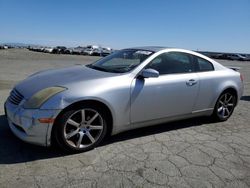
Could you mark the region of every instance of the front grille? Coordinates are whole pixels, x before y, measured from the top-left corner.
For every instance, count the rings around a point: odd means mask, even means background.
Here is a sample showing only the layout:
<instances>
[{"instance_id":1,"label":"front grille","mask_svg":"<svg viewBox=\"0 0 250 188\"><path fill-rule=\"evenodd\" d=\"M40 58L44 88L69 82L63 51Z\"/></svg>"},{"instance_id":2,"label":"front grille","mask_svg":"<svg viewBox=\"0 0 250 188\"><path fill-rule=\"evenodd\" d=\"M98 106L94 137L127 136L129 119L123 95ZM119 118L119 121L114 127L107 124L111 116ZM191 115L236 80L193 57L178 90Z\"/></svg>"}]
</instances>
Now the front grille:
<instances>
[{"instance_id":1,"label":"front grille","mask_svg":"<svg viewBox=\"0 0 250 188\"><path fill-rule=\"evenodd\" d=\"M20 103L24 98L24 96L19 92L15 89L13 89L10 94L9 99L8 97L9 102L10 102L15 105L19 105Z\"/></svg>"}]
</instances>

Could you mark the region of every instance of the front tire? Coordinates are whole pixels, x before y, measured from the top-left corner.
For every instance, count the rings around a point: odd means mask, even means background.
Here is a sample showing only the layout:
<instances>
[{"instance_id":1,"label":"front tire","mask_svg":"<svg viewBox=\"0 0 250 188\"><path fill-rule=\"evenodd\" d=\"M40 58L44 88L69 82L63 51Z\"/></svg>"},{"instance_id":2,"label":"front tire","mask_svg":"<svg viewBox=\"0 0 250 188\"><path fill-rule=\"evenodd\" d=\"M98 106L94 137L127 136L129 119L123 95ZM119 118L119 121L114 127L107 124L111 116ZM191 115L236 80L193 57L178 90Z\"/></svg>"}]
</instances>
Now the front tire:
<instances>
[{"instance_id":1,"label":"front tire","mask_svg":"<svg viewBox=\"0 0 250 188\"><path fill-rule=\"evenodd\" d=\"M96 147L104 138L107 132L107 123L105 113L99 106L93 105L85 105L81 107L80 106L66 111L59 117L55 124L54 133L55 139L59 146L63 149L69 152L82 152L90 150Z\"/></svg>"},{"instance_id":2,"label":"front tire","mask_svg":"<svg viewBox=\"0 0 250 188\"><path fill-rule=\"evenodd\" d=\"M233 92L227 91L225 92L223 92L218 99L214 108L213 117L214 117L216 121L226 121L232 114L236 105L236 96Z\"/></svg>"}]
</instances>

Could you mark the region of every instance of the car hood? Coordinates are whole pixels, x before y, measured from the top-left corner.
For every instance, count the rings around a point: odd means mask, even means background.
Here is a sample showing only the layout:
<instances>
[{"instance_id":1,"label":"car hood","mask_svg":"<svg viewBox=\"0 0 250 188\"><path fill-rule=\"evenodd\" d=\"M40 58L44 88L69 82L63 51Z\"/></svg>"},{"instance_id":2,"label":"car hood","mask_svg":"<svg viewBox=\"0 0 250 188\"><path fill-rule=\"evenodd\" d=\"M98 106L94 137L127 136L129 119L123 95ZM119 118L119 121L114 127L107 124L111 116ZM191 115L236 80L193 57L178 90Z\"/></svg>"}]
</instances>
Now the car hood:
<instances>
[{"instance_id":1,"label":"car hood","mask_svg":"<svg viewBox=\"0 0 250 188\"><path fill-rule=\"evenodd\" d=\"M79 82L85 82L96 79L111 77L116 75L118 74L112 73L104 72L92 69L85 66L79 65L78 66L68 67L69 68L54 69L45 71L41 71L30 76L16 85L15 88L27 99L37 92L48 87L57 86L61 86L70 89L71 86L76 84Z\"/></svg>"}]
</instances>

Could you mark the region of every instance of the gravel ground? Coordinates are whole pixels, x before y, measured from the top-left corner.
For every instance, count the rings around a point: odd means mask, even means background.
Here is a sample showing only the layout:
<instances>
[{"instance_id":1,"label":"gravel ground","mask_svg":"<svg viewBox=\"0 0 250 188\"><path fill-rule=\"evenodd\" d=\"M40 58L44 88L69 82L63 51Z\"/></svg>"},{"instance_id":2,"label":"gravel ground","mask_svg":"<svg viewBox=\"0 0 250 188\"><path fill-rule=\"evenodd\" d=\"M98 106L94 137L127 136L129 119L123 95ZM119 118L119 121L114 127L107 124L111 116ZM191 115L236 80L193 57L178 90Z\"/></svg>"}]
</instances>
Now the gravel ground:
<instances>
[{"instance_id":1,"label":"gravel ground","mask_svg":"<svg viewBox=\"0 0 250 188\"><path fill-rule=\"evenodd\" d=\"M37 71L51 68L90 63L99 58L95 57L45 54L21 49L12 49L8 50L0 50L0 187L85 187L210 187L250 187L250 79L250 62L220 61L223 65L240 67L244 77L245 92L233 115L228 121L221 123L212 123L206 118L199 118L171 123L126 132L112 137L98 148L85 153L70 155L65 155L59 149L35 146L24 143L16 138L9 130L6 119L3 114L3 104L7 97L10 90L16 82Z\"/></svg>"}]
</instances>

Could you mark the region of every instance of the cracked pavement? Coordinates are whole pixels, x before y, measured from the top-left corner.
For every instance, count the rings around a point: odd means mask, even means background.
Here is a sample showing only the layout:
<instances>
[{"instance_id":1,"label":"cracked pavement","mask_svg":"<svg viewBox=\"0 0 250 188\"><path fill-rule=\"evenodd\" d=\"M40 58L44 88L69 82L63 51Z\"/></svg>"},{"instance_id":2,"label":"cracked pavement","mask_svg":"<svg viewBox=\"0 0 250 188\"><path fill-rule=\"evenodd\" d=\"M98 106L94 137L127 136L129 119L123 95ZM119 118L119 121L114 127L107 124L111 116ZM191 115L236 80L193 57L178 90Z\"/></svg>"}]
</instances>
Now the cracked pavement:
<instances>
[{"instance_id":1,"label":"cracked pavement","mask_svg":"<svg viewBox=\"0 0 250 188\"><path fill-rule=\"evenodd\" d=\"M84 56L79 57L42 54L20 50L10 50L6 52L0 51L0 97L0 106L0 187L97 187L200 187L250 187L250 66L250 62L220 61L222 64L242 67L241 72L243 73L245 89L244 95L231 118L227 121L222 123L214 123L208 118L196 118L139 129L127 132L111 137L100 146L93 150L84 153L67 155L55 148L45 148L24 143L16 138L9 130L6 119L3 115L3 103L7 97L12 84L35 71L52 67L67 66L77 63L91 62ZM10 69L15 66L20 67L19 71ZM49 62L51 58L53 60L51 64Z\"/></svg>"}]
</instances>

